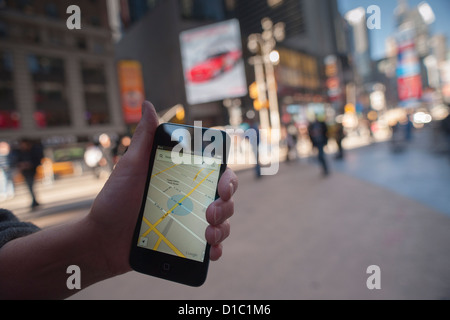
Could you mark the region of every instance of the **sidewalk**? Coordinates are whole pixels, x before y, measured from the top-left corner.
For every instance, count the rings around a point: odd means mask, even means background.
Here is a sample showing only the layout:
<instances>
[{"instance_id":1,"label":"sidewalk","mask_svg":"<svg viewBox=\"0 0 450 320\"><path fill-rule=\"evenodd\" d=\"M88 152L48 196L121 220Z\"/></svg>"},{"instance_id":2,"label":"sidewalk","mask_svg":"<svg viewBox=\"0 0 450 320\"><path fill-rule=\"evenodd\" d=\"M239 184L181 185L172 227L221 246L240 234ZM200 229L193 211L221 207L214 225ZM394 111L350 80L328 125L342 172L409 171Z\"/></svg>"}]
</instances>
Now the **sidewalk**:
<instances>
[{"instance_id":1,"label":"sidewalk","mask_svg":"<svg viewBox=\"0 0 450 320\"><path fill-rule=\"evenodd\" d=\"M297 162L282 163L278 175L255 179L253 170L237 171L240 187L234 198L236 211L235 216L231 219L232 233L225 243L223 258L218 262L211 263L208 279L202 288L191 288L132 272L94 285L74 295L71 299L450 299L450 217L429 204L435 200L426 189L436 185L435 171L429 171L438 164L422 157L423 153L413 151L412 158L402 154L392 163L385 144L377 144L363 149L350 151L344 163L332 165L336 170L327 178L321 178L319 169L311 160L302 159ZM52 185L37 184L37 194L43 205L36 211L29 211L30 199L24 186L19 187L17 197L0 205L13 211L22 219L31 221L43 228L77 218L87 213L96 195L106 182L87 175L57 181ZM368 290L366 268L371 265L378 265L381 270L381 290ZM409 172L424 163L428 164L427 181ZM391 173L396 173L404 183L395 185L386 182ZM426 183L423 194L427 201L416 194L418 183ZM445 191L446 181L440 178L437 185ZM411 193L401 195L398 191L404 189ZM440 202L445 206L447 196ZM369 166L372 170L363 170Z\"/></svg>"},{"instance_id":2,"label":"sidewalk","mask_svg":"<svg viewBox=\"0 0 450 320\"><path fill-rule=\"evenodd\" d=\"M389 190L415 200L450 217L450 158L444 152L439 152L437 148L436 135L431 126L414 132L412 140L405 144L402 152L393 152L391 141L371 144L357 149L346 150L345 161L335 161L333 165L334 169L346 174Z\"/></svg>"},{"instance_id":3,"label":"sidewalk","mask_svg":"<svg viewBox=\"0 0 450 320\"><path fill-rule=\"evenodd\" d=\"M94 285L74 295L71 299L450 299L450 218L414 201L369 183L335 172L328 178L320 177L318 167L301 162L281 165L278 175L255 180L252 169L239 172L240 186L235 198L236 213L232 220L232 234L225 244L223 258L218 262L211 263L209 277L202 288L191 288L132 272ZM369 265L378 265L381 270L381 290L369 290L365 283L369 276L366 271Z\"/></svg>"},{"instance_id":4,"label":"sidewalk","mask_svg":"<svg viewBox=\"0 0 450 320\"><path fill-rule=\"evenodd\" d=\"M39 181L35 181L35 191L38 200L41 205L34 210L30 210L31 199L27 187L23 184L16 186L16 194L14 198L6 201L0 202L0 207L5 208L13 212L20 219L26 221L30 221L42 228L59 224L80 216L87 213L96 196L100 191L106 181L106 178L97 179L92 174L88 173L81 176L77 176L56 180L51 184L44 184Z\"/></svg>"}]
</instances>

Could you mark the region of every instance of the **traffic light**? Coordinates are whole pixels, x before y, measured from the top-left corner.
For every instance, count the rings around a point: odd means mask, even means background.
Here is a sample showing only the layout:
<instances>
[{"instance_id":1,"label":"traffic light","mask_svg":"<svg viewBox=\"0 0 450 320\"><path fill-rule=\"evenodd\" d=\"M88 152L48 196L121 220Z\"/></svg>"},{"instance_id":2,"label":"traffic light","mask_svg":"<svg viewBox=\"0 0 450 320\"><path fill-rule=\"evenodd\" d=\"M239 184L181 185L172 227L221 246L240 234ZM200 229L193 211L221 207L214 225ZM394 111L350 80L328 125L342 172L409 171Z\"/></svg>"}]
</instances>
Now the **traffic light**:
<instances>
[{"instance_id":1,"label":"traffic light","mask_svg":"<svg viewBox=\"0 0 450 320\"><path fill-rule=\"evenodd\" d=\"M253 82L249 87L249 96L254 100L253 103L254 109L257 111L259 111L264 108L269 108L269 104L267 100L265 101L261 101L259 98L259 89L256 82Z\"/></svg>"},{"instance_id":2,"label":"traffic light","mask_svg":"<svg viewBox=\"0 0 450 320\"><path fill-rule=\"evenodd\" d=\"M260 110L265 108L266 109L270 108L269 107L269 105L268 101L265 101L263 102L257 99L258 100L254 100L253 103L254 108L256 111L260 111Z\"/></svg>"},{"instance_id":3,"label":"traffic light","mask_svg":"<svg viewBox=\"0 0 450 320\"><path fill-rule=\"evenodd\" d=\"M249 96L253 99L255 100L258 99L258 90L256 82L253 82L249 87Z\"/></svg>"},{"instance_id":4,"label":"traffic light","mask_svg":"<svg viewBox=\"0 0 450 320\"><path fill-rule=\"evenodd\" d=\"M355 105L351 103L347 103L349 104L346 104L344 109L346 114L354 114L356 111Z\"/></svg>"},{"instance_id":5,"label":"traffic light","mask_svg":"<svg viewBox=\"0 0 450 320\"><path fill-rule=\"evenodd\" d=\"M183 121L185 118L185 111L183 107L179 107L178 109L177 107L176 114L176 119L180 121Z\"/></svg>"}]
</instances>

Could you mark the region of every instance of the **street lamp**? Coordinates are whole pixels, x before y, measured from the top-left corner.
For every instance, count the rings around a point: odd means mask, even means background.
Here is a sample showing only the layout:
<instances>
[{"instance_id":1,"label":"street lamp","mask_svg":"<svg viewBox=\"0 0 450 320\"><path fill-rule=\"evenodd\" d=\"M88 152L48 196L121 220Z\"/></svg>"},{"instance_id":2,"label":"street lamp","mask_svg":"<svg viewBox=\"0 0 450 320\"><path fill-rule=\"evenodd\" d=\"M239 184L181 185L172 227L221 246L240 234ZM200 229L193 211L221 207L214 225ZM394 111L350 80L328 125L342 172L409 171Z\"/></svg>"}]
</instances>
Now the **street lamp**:
<instances>
[{"instance_id":1,"label":"street lamp","mask_svg":"<svg viewBox=\"0 0 450 320\"><path fill-rule=\"evenodd\" d=\"M255 66L255 71L256 83L260 91L264 90L261 99L266 99L265 91L267 91L267 95L269 103L270 117L270 124L272 129L279 134L280 126L280 117L279 113L277 89L273 65L278 63L280 58L278 52L274 50L277 42L283 41L285 37L285 25L282 21L274 25L270 18L263 18L261 22L263 32L259 34L258 33L252 34L248 37L248 42L247 44L249 51L255 54L250 61L251 64ZM266 111L261 110L261 124L264 129L263 123L268 122L264 119ZM264 72L261 67L264 66L265 72L265 80L264 77Z\"/></svg>"}]
</instances>

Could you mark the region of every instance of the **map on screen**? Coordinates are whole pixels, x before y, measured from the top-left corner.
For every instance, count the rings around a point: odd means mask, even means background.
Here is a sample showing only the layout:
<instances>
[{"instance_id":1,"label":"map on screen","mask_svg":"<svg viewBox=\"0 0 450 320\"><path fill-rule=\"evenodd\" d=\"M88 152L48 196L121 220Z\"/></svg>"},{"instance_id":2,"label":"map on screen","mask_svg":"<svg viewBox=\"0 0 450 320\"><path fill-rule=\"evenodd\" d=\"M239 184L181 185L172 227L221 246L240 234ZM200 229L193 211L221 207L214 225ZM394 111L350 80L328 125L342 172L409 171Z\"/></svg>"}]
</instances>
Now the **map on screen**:
<instances>
[{"instance_id":1,"label":"map on screen","mask_svg":"<svg viewBox=\"0 0 450 320\"><path fill-rule=\"evenodd\" d=\"M186 163L177 164L172 161L172 152L161 147L157 149L144 211L138 242L138 246L145 248L202 262L204 258L206 246L205 231L208 225L205 215L207 207L215 200L216 190L221 164L216 161L203 161L202 156L192 155L193 161Z\"/></svg>"}]
</instances>

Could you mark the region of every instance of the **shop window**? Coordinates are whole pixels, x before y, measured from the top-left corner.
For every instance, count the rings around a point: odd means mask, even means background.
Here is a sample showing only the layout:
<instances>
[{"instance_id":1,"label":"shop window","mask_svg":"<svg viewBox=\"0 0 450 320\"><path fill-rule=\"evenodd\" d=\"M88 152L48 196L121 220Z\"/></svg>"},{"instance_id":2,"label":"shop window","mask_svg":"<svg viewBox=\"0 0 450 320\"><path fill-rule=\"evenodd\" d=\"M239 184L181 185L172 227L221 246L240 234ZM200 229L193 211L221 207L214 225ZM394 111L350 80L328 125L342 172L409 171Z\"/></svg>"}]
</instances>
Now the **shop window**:
<instances>
[{"instance_id":1,"label":"shop window","mask_svg":"<svg viewBox=\"0 0 450 320\"><path fill-rule=\"evenodd\" d=\"M34 118L36 126L40 128L70 126L70 112L67 100L67 90L65 82L65 73L64 60L59 58L47 57L30 54L28 57L28 64L30 72L32 76L34 92L35 109Z\"/></svg>"},{"instance_id":2,"label":"shop window","mask_svg":"<svg viewBox=\"0 0 450 320\"><path fill-rule=\"evenodd\" d=\"M14 129L20 127L20 118L19 114L16 109L16 104L14 95L13 78L13 66L12 55L7 52L0 52L0 130L10 129Z\"/></svg>"},{"instance_id":3,"label":"shop window","mask_svg":"<svg viewBox=\"0 0 450 320\"><path fill-rule=\"evenodd\" d=\"M56 19L60 18L57 6L56 7L55 3L47 3L44 8L45 12L45 15L50 18L55 19Z\"/></svg>"},{"instance_id":4,"label":"shop window","mask_svg":"<svg viewBox=\"0 0 450 320\"><path fill-rule=\"evenodd\" d=\"M110 119L107 96L107 85L104 67L104 64L99 63L82 62L82 75L83 79L85 103L86 107L85 114L86 120L89 125L98 125L110 123Z\"/></svg>"},{"instance_id":5,"label":"shop window","mask_svg":"<svg viewBox=\"0 0 450 320\"><path fill-rule=\"evenodd\" d=\"M10 34L10 30L9 25L8 23L4 21L0 21L0 39L3 38L9 38Z\"/></svg>"}]
</instances>

